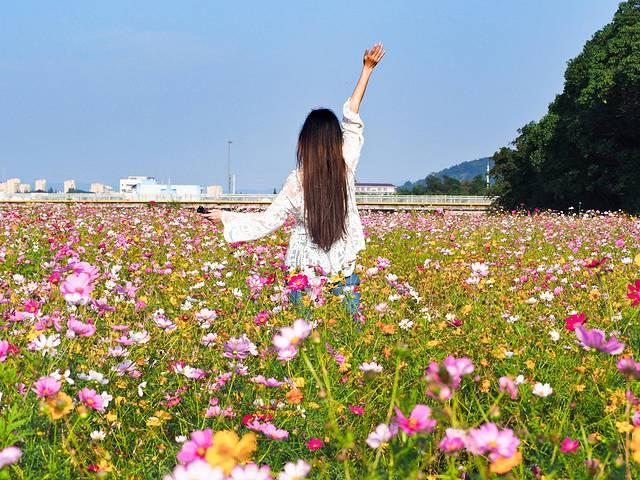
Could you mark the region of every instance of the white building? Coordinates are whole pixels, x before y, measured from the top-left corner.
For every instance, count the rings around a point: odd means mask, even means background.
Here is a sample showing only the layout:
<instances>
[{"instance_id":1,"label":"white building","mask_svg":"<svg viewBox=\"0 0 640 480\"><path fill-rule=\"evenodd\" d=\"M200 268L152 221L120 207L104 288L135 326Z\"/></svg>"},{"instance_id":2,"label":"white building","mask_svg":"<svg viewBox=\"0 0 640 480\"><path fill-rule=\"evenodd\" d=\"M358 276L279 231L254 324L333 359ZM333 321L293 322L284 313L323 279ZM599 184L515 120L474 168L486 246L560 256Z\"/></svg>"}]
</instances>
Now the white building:
<instances>
[{"instance_id":1,"label":"white building","mask_svg":"<svg viewBox=\"0 0 640 480\"><path fill-rule=\"evenodd\" d=\"M6 193L18 193L21 182L19 178L11 178L13 179L8 179L6 182Z\"/></svg>"},{"instance_id":2,"label":"white building","mask_svg":"<svg viewBox=\"0 0 640 480\"><path fill-rule=\"evenodd\" d=\"M223 194L223 186L219 185L210 185L206 187L206 194L210 196L218 196Z\"/></svg>"},{"instance_id":3,"label":"white building","mask_svg":"<svg viewBox=\"0 0 640 480\"><path fill-rule=\"evenodd\" d=\"M137 191L140 185L146 184L147 185L155 185L158 183L154 177L142 176L129 176L129 177L120 179L119 186L119 193L133 193Z\"/></svg>"},{"instance_id":4,"label":"white building","mask_svg":"<svg viewBox=\"0 0 640 480\"><path fill-rule=\"evenodd\" d=\"M71 179L67 180L65 180L63 184L63 191L64 193L68 193L70 190L74 190L76 189L75 180Z\"/></svg>"},{"instance_id":5,"label":"white building","mask_svg":"<svg viewBox=\"0 0 640 480\"><path fill-rule=\"evenodd\" d=\"M97 182L95 183L91 183L90 188L90 192L97 194L102 194L109 193L113 191L112 187L108 185L101 183Z\"/></svg>"},{"instance_id":6,"label":"white building","mask_svg":"<svg viewBox=\"0 0 640 480\"><path fill-rule=\"evenodd\" d=\"M183 197L199 197L202 193L202 187L198 185L187 185L165 184L159 184L141 184L137 186L136 193L141 196L149 197L160 196Z\"/></svg>"},{"instance_id":7,"label":"white building","mask_svg":"<svg viewBox=\"0 0 640 480\"><path fill-rule=\"evenodd\" d=\"M356 190L356 194L396 194L396 189L395 185L387 183L355 183Z\"/></svg>"},{"instance_id":8,"label":"white building","mask_svg":"<svg viewBox=\"0 0 640 480\"><path fill-rule=\"evenodd\" d=\"M18 192L21 193L28 193L31 191L31 187L29 183L20 183L18 188Z\"/></svg>"},{"instance_id":9,"label":"white building","mask_svg":"<svg viewBox=\"0 0 640 480\"><path fill-rule=\"evenodd\" d=\"M35 183L34 188L35 191L46 191L46 179L36 179L34 183Z\"/></svg>"}]
</instances>

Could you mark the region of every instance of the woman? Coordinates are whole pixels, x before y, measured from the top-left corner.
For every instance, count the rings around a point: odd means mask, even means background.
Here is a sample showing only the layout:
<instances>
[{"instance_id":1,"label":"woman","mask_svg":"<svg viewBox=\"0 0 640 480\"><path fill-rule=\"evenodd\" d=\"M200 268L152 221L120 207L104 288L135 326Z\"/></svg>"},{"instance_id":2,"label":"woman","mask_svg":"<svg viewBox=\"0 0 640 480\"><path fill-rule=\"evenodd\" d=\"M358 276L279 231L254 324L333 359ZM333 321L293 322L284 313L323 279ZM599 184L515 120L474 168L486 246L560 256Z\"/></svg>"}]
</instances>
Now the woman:
<instances>
[{"instance_id":1,"label":"woman","mask_svg":"<svg viewBox=\"0 0 640 480\"><path fill-rule=\"evenodd\" d=\"M317 273L344 278L346 286L355 286L360 282L354 271L357 252L365 248L363 231L355 200L355 173L363 142L363 123L359 115L359 108L372 72L385 53L382 43L378 43L370 50L365 50L362 71L353 93L343 105L342 129L335 114L329 109L314 110L309 113L300 131L297 149L297 167L288 176L279 194L265 211L257 213L244 213L214 210L203 216L215 222L222 222L224 229L224 237L227 242L249 241L268 235L281 226L290 215L294 215L296 221L291 233L285 263L290 269L300 271L312 278ZM342 293L343 284L339 283L333 291L337 294ZM358 304L350 303L350 310L355 310ZM292 298L299 301L299 295Z\"/></svg>"}]
</instances>

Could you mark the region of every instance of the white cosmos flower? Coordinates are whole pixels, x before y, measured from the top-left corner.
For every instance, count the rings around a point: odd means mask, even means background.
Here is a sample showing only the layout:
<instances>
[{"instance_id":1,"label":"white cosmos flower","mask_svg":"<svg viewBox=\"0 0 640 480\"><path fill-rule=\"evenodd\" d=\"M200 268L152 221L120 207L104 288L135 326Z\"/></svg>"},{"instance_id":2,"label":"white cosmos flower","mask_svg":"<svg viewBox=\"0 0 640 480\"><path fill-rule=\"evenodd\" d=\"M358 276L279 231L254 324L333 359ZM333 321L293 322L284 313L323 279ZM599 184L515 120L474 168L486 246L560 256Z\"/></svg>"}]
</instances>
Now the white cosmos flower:
<instances>
[{"instance_id":1,"label":"white cosmos flower","mask_svg":"<svg viewBox=\"0 0 640 480\"><path fill-rule=\"evenodd\" d=\"M72 385L76 382L71 378L69 369L66 369L63 374L61 374L59 369L50 374L50 376L54 378L59 381L63 380L67 383Z\"/></svg>"},{"instance_id":2,"label":"white cosmos flower","mask_svg":"<svg viewBox=\"0 0 640 480\"><path fill-rule=\"evenodd\" d=\"M144 393L143 389L146 388L147 384L147 382L145 381L143 382L142 382L138 385L137 389L139 397L143 397Z\"/></svg>"},{"instance_id":3,"label":"white cosmos flower","mask_svg":"<svg viewBox=\"0 0 640 480\"><path fill-rule=\"evenodd\" d=\"M538 382L534 385L532 393L537 396L544 398L552 394L553 390L549 384L543 384L539 382Z\"/></svg>"},{"instance_id":4,"label":"white cosmos flower","mask_svg":"<svg viewBox=\"0 0 640 480\"><path fill-rule=\"evenodd\" d=\"M311 466L303 460L299 460L295 463L289 462L285 465L283 470L278 476L278 480L301 480L305 479L309 472L311 468Z\"/></svg>"},{"instance_id":5,"label":"white cosmos flower","mask_svg":"<svg viewBox=\"0 0 640 480\"><path fill-rule=\"evenodd\" d=\"M95 441L100 441L104 439L106 435L105 432L104 432L100 430L95 430L97 431L92 431L90 434L91 439Z\"/></svg>"},{"instance_id":6,"label":"white cosmos flower","mask_svg":"<svg viewBox=\"0 0 640 480\"><path fill-rule=\"evenodd\" d=\"M37 338L30 342L28 348L28 349L42 352L42 356L46 356L48 353L51 357L57 354L56 347L60 345L61 341L60 339L60 335L54 334L47 336L41 333Z\"/></svg>"}]
</instances>

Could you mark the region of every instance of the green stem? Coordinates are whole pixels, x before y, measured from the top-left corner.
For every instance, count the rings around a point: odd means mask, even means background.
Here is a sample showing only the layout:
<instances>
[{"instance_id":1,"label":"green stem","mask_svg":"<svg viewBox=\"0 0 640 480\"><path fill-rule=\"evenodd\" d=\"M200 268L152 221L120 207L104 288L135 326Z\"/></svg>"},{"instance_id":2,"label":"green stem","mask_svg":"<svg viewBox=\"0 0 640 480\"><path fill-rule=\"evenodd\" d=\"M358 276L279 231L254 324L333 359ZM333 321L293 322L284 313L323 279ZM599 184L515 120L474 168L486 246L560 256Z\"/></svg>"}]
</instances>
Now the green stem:
<instances>
[{"instance_id":1,"label":"green stem","mask_svg":"<svg viewBox=\"0 0 640 480\"><path fill-rule=\"evenodd\" d=\"M395 404L397 393L398 382L399 378L400 362L400 357L397 355L396 364L394 377L394 381L392 389L391 399L385 422L387 425L391 418ZM371 471L375 471L379 462L382 451L381 447L377 449L375 458L370 470Z\"/></svg>"}]
</instances>

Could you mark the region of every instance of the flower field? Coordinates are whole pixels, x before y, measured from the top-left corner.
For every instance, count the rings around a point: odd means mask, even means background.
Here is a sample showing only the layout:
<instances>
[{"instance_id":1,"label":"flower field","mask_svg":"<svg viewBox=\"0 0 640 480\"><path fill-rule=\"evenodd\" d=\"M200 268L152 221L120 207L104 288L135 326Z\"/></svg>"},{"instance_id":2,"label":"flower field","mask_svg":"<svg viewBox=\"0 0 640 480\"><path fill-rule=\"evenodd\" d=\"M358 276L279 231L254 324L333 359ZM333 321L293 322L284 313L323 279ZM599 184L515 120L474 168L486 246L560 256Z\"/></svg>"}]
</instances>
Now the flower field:
<instances>
[{"instance_id":1,"label":"flower field","mask_svg":"<svg viewBox=\"0 0 640 480\"><path fill-rule=\"evenodd\" d=\"M360 310L354 316L329 289L330 278L291 278L283 266L288 227L261 242L225 244L220 229L188 209L153 206L41 205L0 205L0 479L315 479L522 478L535 479L640 478L640 362L640 220L621 214L533 214L459 215L436 213L362 213L368 247L359 256ZM303 306L289 303L290 290L304 289Z\"/></svg>"}]
</instances>

